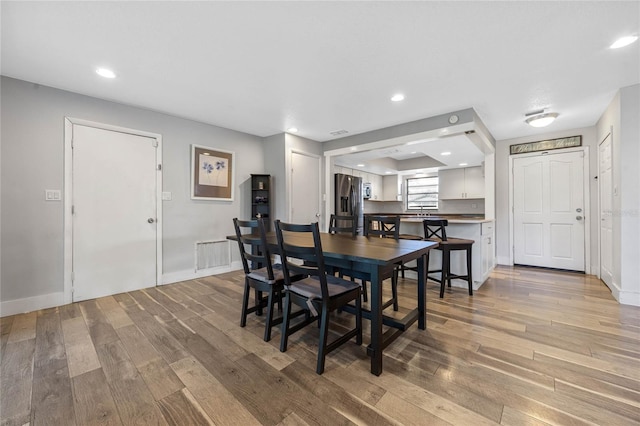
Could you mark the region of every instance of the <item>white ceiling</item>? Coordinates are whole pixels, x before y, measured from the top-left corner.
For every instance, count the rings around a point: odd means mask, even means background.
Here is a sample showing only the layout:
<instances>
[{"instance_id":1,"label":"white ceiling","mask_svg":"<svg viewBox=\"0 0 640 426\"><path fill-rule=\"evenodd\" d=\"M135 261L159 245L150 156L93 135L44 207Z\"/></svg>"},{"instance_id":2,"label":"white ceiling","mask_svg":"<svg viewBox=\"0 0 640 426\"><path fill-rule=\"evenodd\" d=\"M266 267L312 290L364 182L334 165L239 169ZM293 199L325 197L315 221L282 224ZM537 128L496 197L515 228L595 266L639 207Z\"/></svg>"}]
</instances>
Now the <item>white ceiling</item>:
<instances>
[{"instance_id":1,"label":"white ceiling","mask_svg":"<svg viewBox=\"0 0 640 426\"><path fill-rule=\"evenodd\" d=\"M295 125L301 136L322 142L335 138L328 133L343 129L351 135L471 107L475 109L494 137L503 139L594 125L618 89L640 81L640 42L616 51L607 47L620 36L639 33L640 2L520 2L47 2L1 2L1 71L3 75L149 109L262 136L280 133ZM538 131L523 123L525 113L542 108L561 113L555 124ZM97 66L113 67L119 78L107 81L94 73ZM390 103L391 94L404 92L406 101Z\"/></svg>"}]
</instances>

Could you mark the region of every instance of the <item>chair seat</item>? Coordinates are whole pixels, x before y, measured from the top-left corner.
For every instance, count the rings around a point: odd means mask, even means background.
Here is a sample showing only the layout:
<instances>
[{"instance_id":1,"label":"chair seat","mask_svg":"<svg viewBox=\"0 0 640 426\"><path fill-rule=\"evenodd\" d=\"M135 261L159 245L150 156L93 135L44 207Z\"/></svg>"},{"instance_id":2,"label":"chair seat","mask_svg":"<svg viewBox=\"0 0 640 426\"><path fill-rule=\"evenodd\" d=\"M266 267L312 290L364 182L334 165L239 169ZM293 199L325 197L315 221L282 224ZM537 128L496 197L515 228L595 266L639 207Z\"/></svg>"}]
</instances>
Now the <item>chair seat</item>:
<instances>
[{"instance_id":1,"label":"chair seat","mask_svg":"<svg viewBox=\"0 0 640 426\"><path fill-rule=\"evenodd\" d=\"M445 241L434 237L427 240L439 243L439 245L436 249L448 248L452 248L452 246L456 246L469 245L474 244L475 241L473 240L458 238L449 238Z\"/></svg>"},{"instance_id":2,"label":"chair seat","mask_svg":"<svg viewBox=\"0 0 640 426\"><path fill-rule=\"evenodd\" d=\"M251 279L262 282L272 285L279 281L284 281L284 276L281 264L275 264L271 267L273 268L274 280L269 280L267 268L265 267L254 270L247 276Z\"/></svg>"},{"instance_id":3,"label":"chair seat","mask_svg":"<svg viewBox=\"0 0 640 426\"><path fill-rule=\"evenodd\" d=\"M318 277L308 277L293 283L289 288L289 290L309 299L322 299L322 293L320 283ZM360 284L355 282L349 281L335 276L327 275L327 286L329 297L335 297L354 290L360 288Z\"/></svg>"}]
</instances>

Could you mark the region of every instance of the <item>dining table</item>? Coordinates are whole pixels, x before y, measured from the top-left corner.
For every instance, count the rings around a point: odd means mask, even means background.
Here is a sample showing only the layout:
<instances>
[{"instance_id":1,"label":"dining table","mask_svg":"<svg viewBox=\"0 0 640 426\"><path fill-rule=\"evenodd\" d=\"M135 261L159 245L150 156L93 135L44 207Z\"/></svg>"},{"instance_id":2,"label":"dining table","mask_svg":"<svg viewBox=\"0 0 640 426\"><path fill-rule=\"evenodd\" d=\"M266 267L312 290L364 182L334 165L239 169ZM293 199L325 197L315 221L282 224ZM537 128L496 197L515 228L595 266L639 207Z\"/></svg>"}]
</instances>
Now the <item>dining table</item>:
<instances>
[{"instance_id":1,"label":"dining table","mask_svg":"<svg viewBox=\"0 0 640 426\"><path fill-rule=\"evenodd\" d=\"M419 329L426 330L426 277L427 253L433 248L437 247L437 242L427 241L358 236L339 234L321 233L321 242L325 265L349 275L349 270L359 277L366 277L370 283L369 309L363 309L363 318L370 320L370 343L367 348L367 353L371 360L371 373L379 377L383 370L383 350L412 325L417 321ZM402 318L386 315L382 312L390 303L383 303L382 284L384 280L392 277L395 268L402 262L406 262L417 260L417 307L408 311ZM272 254L278 254L277 238L274 232L268 232L266 241ZM313 246L313 238L311 234L295 235L296 244ZM236 235L231 235L226 238L237 241Z\"/></svg>"}]
</instances>

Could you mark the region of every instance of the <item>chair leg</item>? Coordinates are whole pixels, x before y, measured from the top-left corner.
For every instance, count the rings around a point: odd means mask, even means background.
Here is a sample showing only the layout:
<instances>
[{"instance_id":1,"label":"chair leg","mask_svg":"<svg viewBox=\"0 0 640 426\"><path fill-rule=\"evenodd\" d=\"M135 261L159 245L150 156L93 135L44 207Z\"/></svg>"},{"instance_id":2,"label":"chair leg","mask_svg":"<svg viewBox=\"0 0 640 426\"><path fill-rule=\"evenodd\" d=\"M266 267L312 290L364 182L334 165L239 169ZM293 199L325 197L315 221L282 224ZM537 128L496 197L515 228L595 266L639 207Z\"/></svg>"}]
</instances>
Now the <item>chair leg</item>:
<instances>
[{"instance_id":1,"label":"chair leg","mask_svg":"<svg viewBox=\"0 0 640 426\"><path fill-rule=\"evenodd\" d=\"M467 274L468 278L469 294L471 297L473 294L473 290L472 269L472 248L470 245L467 251Z\"/></svg>"},{"instance_id":2,"label":"chair leg","mask_svg":"<svg viewBox=\"0 0 640 426\"><path fill-rule=\"evenodd\" d=\"M285 296L283 317L281 329L281 338L280 351L285 352L287 348L289 331L290 316L291 306L291 299L289 293L285 291Z\"/></svg>"},{"instance_id":3,"label":"chair leg","mask_svg":"<svg viewBox=\"0 0 640 426\"><path fill-rule=\"evenodd\" d=\"M257 308L256 311L256 316L260 316L263 314L262 307L262 292L255 289L255 304Z\"/></svg>"},{"instance_id":4,"label":"chair leg","mask_svg":"<svg viewBox=\"0 0 640 426\"><path fill-rule=\"evenodd\" d=\"M404 262L402 262L401 265L400 270L401 268L401 276L404 280L405 276L405 269Z\"/></svg>"},{"instance_id":5,"label":"chair leg","mask_svg":"<svg viewBox=\"0 0 640 426\"><path fill-rule=\"evenodd\" d=\"M316 374L322 374L324 370L326 354L326 350L328 337L328 333L329 313L324 305L321 313L320 326L320 330L319 343L317 365Z\"/></svg>"},{"instance_id":6,"label":"chair leg","mask_svg":"<svg viewBox=\"0 0 640 426\"><path fill-rule=\"evenodd\" d=\"M245 283L243 297L240 326L245 328L246 324L247 314L248 305L248 301L250 293L250 286L248 281L245 277Z\"/></svg>"},{"instance_id":7,"label":"chair leg","mask_svg":"<svg viewBox=\"0 0 640 426\"><path fill-rule=\"evenodd\" d=\"M362 313L361 309L362 303L361 297L359 297L355 300L356 310L356 317L355 319L356 323L356 327L358 331L356 337L356 344L361 346L362 342L363 333L362 328Z\"/></svg>"},{"instance_id":8,"label":"chair leg","mask_svg":"<svg viewBox=\"0 0 640 426\"><path fill-rule=\"evenodd\" d=\"M368 300L367 285L367 281L365 280L361 280L362 282L362 297L364 302L367 302Z\"/></svg>"},{"instance_id":9,"label":"chair leg","mask_svg":"<svg viewBox=\"0 0 640 426\"><path fill-rule=\"evenodd\" d=\"M449 259L448 258L448 251L446 250L442 250L441 282L439 283L441 284L440 289L440 298L443 298L447 277L447 267Z\"/></svg>"},{"instance_id":10,"label":"chair leg","mask_svg":"<svg viewBox=\"0 0 640 426\"><path fill-rule=\"evenodd\" d=\"M395 268L392 277L392 290L393 308L394 312L399 310L398 303L397 291L398 273L398 268Z\"/></svg>"},{"instance_id":11,"label":"chair leg","mask_svg":"<svg viewBox=\"0 0 640 426\"><path fill-rule=\"evenodd\" d=\"M268 294L267 313L265 322L265 326L264 341L266 342L270 341L271 337L271 332L274 309L275 309L274 290L272 289Z\"/></svg>"}]
</instances>

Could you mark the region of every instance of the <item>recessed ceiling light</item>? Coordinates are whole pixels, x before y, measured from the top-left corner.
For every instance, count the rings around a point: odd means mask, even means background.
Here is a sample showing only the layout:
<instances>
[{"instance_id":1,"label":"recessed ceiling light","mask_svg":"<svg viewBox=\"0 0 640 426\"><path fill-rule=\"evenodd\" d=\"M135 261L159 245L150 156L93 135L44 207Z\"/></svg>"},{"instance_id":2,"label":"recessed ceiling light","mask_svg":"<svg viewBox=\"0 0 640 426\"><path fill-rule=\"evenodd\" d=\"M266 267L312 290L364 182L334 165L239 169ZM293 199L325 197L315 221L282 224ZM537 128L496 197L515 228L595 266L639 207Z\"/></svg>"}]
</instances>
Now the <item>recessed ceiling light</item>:
<instances>
[{"instance_id":1,"label":"recessed ceiling light","mask_svg":"<svg viewBox=\"0 0 640 426\"><path fill-rule=\"evenodd\" d=\"M451 155L451 152L443 152L439 155L446 156Z\"/></svg>"},{"instance_id":2,"label":"recessed ceiling light","mask_svg":"<svg viewBox=\"0 0 640 426\"><path fill-rule=\"evenodd\" d=\"M357 167L363 167L366 165L364 164L357 164Z\"/></svg>"},{"instance_id":3,"label":"recessed ceiling light","mask_svg":"<svg viewBox=\"0 0 640 426\"><path fill-rule=\"evenodd\" d=\"M291 127L286 130L290 133L296 133L298 132L298 128L294 127Z\"/></svg>"},{"instance_id":4,"label":"recessed ceiling light","mask_svg":"<svg viewBox=\"0 0 640 426\"><path fill-rule=\"evenodd\" d=\"M466 166L469 164L467 163L459 163L459 166Z\"/></svg>"},{"instance_id":5,"label":"recessed ceiling light","mask_svg":"<svg viewBox=\"0 0 640 426\"><path fill-rule=\"evenodd\" d=\"M547 126L553 122L557 118L559 114L557 113L544 113L546 114L541 114L533 116L528 117L525 122L533 127L543 127Z\"/></svg>"},{"instance_id":6,"label":"recessed ceiling light","mask_svg":"<svg viewBox=\"0 0 640 426\"><path fill-rule=\"evenodd\" d=\"M386 171L385 174L392 174L392 172L390 171Z\"/></svg>"},{"instance_id":7,"label":"recessed ceiling light","mask_svg":"<svg viewBox=\"0 0 640 426\"><path fill-rule=\"evenodd\" d=\"M97 70L96 68L96 73L102 77L112 79L116 77L116 75L112 70L104 68L98 68Z\"/></svg>"},{"instance_id":8,"label":"recessed ceiling light","mask_svg":"<svg viewBox=\"0 0 640 426\"><path fill-rule=\"evenodd\" d=\"M411 154L416 154L417 152L418 151L415 151L411 152Z\"/></svg>"},{"instance_id":9,"label":"recessed ceiling light","mask_svg":"<svg viewBox=\"0 0 640 426\"><path fill-rule=\"evenodd\" d=\"M396 94L391 97L391 101L395 102L399 102L404 100L405 98L406 97L402 94Z\"/></svg>"},{"instance_id":10,"label":"recessed ceiling light","mask_svg":"<svg viewBox=\"0 0 640 426\"><path fill-rule=\"evenodd\" d=\"M624 47L631 44L636 41L638 40L638 36L626 36L620 38L613 43L610 47L612 49L616 49Z\"/></svg>"},{"instance_id":11,"label":"recessed ceiling light","mask_svg":"<svg viewBox=\"0 0 640 426\"><path fill-rule=\"evenodd\" d=\"M358 148L354 146L349 149L352 151L356 151Z\"/></svg>"}]
</instances>

